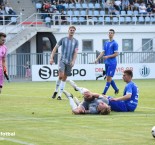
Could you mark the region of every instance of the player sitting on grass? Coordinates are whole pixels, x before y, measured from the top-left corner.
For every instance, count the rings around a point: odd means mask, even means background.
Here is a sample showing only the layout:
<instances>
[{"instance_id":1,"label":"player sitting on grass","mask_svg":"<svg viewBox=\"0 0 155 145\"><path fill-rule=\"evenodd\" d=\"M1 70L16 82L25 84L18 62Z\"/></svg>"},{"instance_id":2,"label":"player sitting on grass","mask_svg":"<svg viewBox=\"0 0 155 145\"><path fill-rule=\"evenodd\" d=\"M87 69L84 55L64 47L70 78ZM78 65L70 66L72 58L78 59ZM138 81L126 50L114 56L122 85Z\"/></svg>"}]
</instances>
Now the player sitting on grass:
<instances>
[{"instance_id":1,"label":"player sitting on grass","mask_svg":"<svg viewBox=\"0 0 155 145\"><path fill-rule=\"evenodd\" d=\"M132 112L137 108L139 95L138 92L138 88L134 82L132 80L133 74L131 70L125 70L123 76L123 80L127 83L125 87L123 96L122 97L114 98L109 96L103 95L105 101L104 102L108 104L111 108L112 111L121 112ZM101 96L101 95L97 93L93 93L89 91L85 91L84 94L84 96L89 96L89 100L96 98L100 98ZM70 82L70 83L73 87L75 90L79 91L83 90L74 83L76 82L70 81Z\"/></svg>"}]
</instances>

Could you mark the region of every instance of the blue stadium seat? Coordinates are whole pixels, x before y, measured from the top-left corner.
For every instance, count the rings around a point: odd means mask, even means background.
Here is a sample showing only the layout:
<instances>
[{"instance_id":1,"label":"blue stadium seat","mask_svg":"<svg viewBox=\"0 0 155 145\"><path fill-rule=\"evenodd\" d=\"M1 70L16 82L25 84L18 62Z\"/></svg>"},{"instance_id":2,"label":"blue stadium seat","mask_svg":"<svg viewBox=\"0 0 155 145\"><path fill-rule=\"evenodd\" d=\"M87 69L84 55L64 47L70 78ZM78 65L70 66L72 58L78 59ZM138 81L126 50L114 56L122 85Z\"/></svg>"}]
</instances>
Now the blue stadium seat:
<instances>
[{"instance_id":1,"label":"blue stadium seat","mask_svg":"<svg viewBox=\"0 0 155 145\"><path fill-rule=\"evenodd\" d=\"M100 9L101 7L99 3L95 3L94 8L96 9Z\"/></svg>"},{"instance_id":2,"label":"blue stadium seat","mask_svg":"<svg viewBox=\"0 0 155 145\"><path fill-rule=\"evenodd\" d=\"M64 3L63 5L67 10L69 8L68 3Z\"/></svg>"},{"instance_id":3,"label":"blue stadium seat","mask_svg":"<svg viewBox=\"0 0 155 145\"><path fill-rule=\"evenodd\" d=\"M94 7L93 3L88 3L88 8L90 9L94 9Z\"/></svg>"},{"instance_id":4,"label":"blue stadium seat","mask_svg":"<svg viewBox=\"0 0 155 145\"><path fill-rule=\"evenodd\" d=\"M76 3L75 6L76 9L81 9L82 8L80 3Z\"/></svg>"},{"instance_id":5,"label":"blue stadium seat","mask_svg":"<svg viewBox=\"0 0 155 145\"><path fill-rule=\"evenodd\" d=\"M151 21L150 19L151 23L155 23L155 18L153 17L151 17Z\"/></svg>"},{"instance_id":6,"label":"blue stadium seat","mask_svg":"<svg viewBox=\"0 0 155 145\"><path fill-rule=\"evenodd\" d=\"M99 17L98 19L98 23L103 24L104 22L104 18L103 17Z\"/></svg>"},{"instance_id":7,"label":"blue stadium seat","mask_svg":"<svg viewBox=\"0 0 155 145\"><path fill-rule=\"evenodd\" d=\"M42 4L38 2L37 4L36 2L36 8L38 12L41 10L42 6Z\"/></svg>"},{"instance_id":8,"label":"blue stadium seat","mask_svg":"<svg viewBox=\"0 0 155 145\"><path fill-rule=\"evenodd\" d=\"M131 17L125 17L125 22L129 24L130 22L131 24L132 19L131 21Z\"/></svg>"},{"instance_id":9,"label":"blue stadium seat","mask_svg":"<svg viewBox=\"0 0 155 145\"><path fill-rule=\"evenodd\" d=\"M144 23L144 17L142 16L140 16L138 20L139 23Z\"/></svg>"},{"instance_id":10,"label":"blue stadium seat","mask_svg":"<svg viewBox=\"0 0 155 145\"><path fill-rule=\"evenodd\" d=\"M100 12L100 16L104 16L105 15L105 11L101 10Z\"/></svg>"},{"instance_id":11,"label":"blue stadium seat","mask_svg":"<svg viewBox=\"0 0 155 145\"><path fill-rule=\"evenodd\" d=\"M79 17L79 23L82 24L86 23L86 21L84 17Z\"/></svg>"},{"instance_id":12,"label":"blue stadium seat","mask_svg":"<svg viewBox=\"0 0 155 145\"><path fill-rule=\"evenodd\" d=\"M82 7L83 9L87 9L88 7L86 3L82 3Z\"/></svg>"},{"instance_id":13,"label":"blue stadium seat","mask_svg":"<svg viewBox=\"0 0 155 145\"><path fill-rule=\"evenodd\" d=\"M123 16L126 16L126 11L121 11L121 15Z\"/></svg>"},{"instance_id":14,"label":"blue stadium seat","mask_svg":"<svg viewBox=\"0 0 155 145\"><path fill-rule=\"evenodd\" d=\"M119 21L118 17L113 17L112 20L113 23L115 24L119 22Z\"/></svg>"},{"instance_id":15,"label":"blue stadium seat","mask_svg":"<svg viewBox=\"0 0 155 145\"><path fill-rule=\"evenodd\" d=\"M133 11L127 11L127 15L130 16L134 15L133 14Z\"/></svg>"},{"instance_id":16,"label":"blue stadium seat","mask_svg":"<svg viewBox=\"0 0 155 145\"><path fill-rule=\"evenodd\" d=\"M110 24L111 22L111 21L110 17L105 17L105 23L106 23Z\"/></svg>"},{"instance_id":17,"label":"blue stadium seat","mask_svg":"<svg viewBox=\"0 0 155 145\"><path fill-rule=\"evenodd\" d=\"M75 8L74 4L70 3L68 6L69 9L75 9Z\"/></svg>"},{"instance_id":18,"label":"blue stadium seat","mask_svg":"<svg viewBox=\"0 0 155 145\"><path fill-rule=\"evenodd\" d=\"M99 11L98 10L94 10L94 14L92 15L96 16L99 16Z\"/></svg>"},{"instance_id":19,"label":"blue stadium seat","mask_svg":"<svg viewBox=\"0 0 155 145\"><path fill-rule=\"evenodd\" d=\"M136 11L133 11L133 13L135 16L139 15L138 11L134 10Z\"/></svg>"},{"instance_id":20,"label":"blue stadium seat","mask_svg":"<svg viewBox=\"0 0 155 145\"><path fill-rule=\"evenodd\" d=\"M73 25L74 24L78 24L78 18L77 17L73 17L72 20Z\"/></svg>"},{"instance_id":21,"label":"blue stadium seat","mask_svg":"<svg viewBox=\"0 0 155 145\"><path fill-rule=\"evenodd\" d=\"M133 17L132 18L132 23L136 24L137 22L137 17L135 16Z\"/></svg>"},{"instance_id":22,"label":"blue stadium seat","mask_svg":"<svg viewBox=\"0 0 155 145\"><path fill-rule=\"evenodd\" d=\"M84 10L81 11L81 16L86 16L86 11Z\"/></svg>"},{"instance_id":23,"label":"blue stadium seat","mask_svg":"<svg viewBox=\"0 0 155 145\"><path fill-rule=\"evenodd\" d=\"M151 18L147 16L146 18L145 16L145 23L150 23L151 22Z\"/></svg>"},{"instance_id":24,"label":"blue stadium seat","mask_svg":"<svg viewBox=\"0 0 155 145\"><path fill-rule=\"evenodd\" d=\"M79 10L75 10L74 13L75 16L80 16L80 11Z\"/></svg>"},{"instance_id":25,"label":"blue stadium seat","mask_svg":"<svg viewBox=\"0 0 155 145\"><path fill-rule=\"evenodd\" d=\"M68 10L70 11L67 11L67 15L72 16L73 15L73 11L72 10Z\"/></svg>"},{"instance_id":26,"label":"blue stadium seat","mask_svg":"<svg viewBox=\"0 0 155 145\"><path fill-rule=\"evenodd\" d=\"M93 14L93 10L88 10L88 15L92 16Z\"/></svg>"},{"instance_id":27,"label":"blue stadium seat","mask_svg":"<svg viewBox=\"0 0 155 145\"><path fill-rule=\"evenodd\" d=\"M124 17L119 17L119 20L120 24L125 22L125 21Z\"/></svg>"}]
</instances>

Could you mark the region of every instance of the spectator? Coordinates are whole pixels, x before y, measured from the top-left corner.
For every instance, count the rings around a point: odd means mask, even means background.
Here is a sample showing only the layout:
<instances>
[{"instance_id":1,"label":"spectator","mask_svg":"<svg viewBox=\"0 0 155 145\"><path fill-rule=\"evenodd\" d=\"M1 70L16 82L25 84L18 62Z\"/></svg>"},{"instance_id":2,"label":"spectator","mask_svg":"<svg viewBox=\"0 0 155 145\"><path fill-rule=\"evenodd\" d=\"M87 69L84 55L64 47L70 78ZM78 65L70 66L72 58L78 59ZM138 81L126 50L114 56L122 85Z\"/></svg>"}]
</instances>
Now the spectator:
<instances>
[{"instance_id":1,"label":"spectator","mask_svg":"<svg viewBox=\"0 0 155 145\"><path fill-rule=\"evenodd\" d=\"M130 6L129 0L122 0L122 10L126 10L125 11L129 10L129 4Z\"/></svg>"},{"instance_id":2,"label":"spectator","mask_svg":"<svg viewBox=\"0 0 155 145\"><path fill-rule=\"evenodd\" d=\"M62 25L66 23L67 22L66 19L65 13L63 9L61 12L61 23Z\"/></svg>"},{"instance_id":3,"label":"spectator","mask_svg":"<svg viewBox=\"0 0 155 145\"><path fill-rule=\"evenodd\" d=\"M121 1L120 0L116 0L115 2L114 0L114 7L117 9L115 10L121 11L122 7L121 9Z\"/></svg>"},{"instance_id":4,"label":"spectator","mask_svg":"<svg viewBox=\"0 0 155 145\"><path fill-rule=\"evenodd\" d=\"M149 17L152 13L152 9L149 3L146 10L147 11L147 15L149 15Z\"/></svg>"},{"instance_id":5,"label":"spectator","mask_svg":"<svg viewBox=\"0 0 155 145\"><path fill-rule=\"evenodd\" d=\"M147 14L146 8L147 9L144 3L141 3L139 7L139 13L143 15L143 14Z\"/></svg>"},{"instance_id":6,"label":"spectator","mask_svg":"<svg viewBox=\"0 0 155 145\"><path fill-rule=\"evenodd\" d=\"M13 9L12 7L7 4L5 7L5 10L6 14L11 15L16 15L16 13Z\"/></svg>"},{"instance_id":7,"label":"spectator","mask_svg":"<svg viewBox=\"0 0 155 145\"><path fill-rule=\"evenodd\" d=\"M139 5L138 0L135 0L134 3L134 10L138 10L139 9Z\"/></svg>"}]
</instances>

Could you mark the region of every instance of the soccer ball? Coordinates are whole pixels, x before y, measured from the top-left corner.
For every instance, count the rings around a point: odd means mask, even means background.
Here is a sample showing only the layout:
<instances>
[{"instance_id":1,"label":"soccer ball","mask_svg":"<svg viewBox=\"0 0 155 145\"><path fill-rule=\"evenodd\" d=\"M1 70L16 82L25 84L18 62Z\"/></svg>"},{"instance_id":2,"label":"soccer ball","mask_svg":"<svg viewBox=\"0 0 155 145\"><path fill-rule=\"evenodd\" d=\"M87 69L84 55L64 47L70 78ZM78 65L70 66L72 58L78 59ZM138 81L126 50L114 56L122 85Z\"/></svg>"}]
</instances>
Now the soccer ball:
<instances>
[{"instance_id":1,"label":"soccer ball","mask_svg":"<svg viewBox=\"0 0 155 145\"><path fill-rule=\"evenodd\" d=\"M155 138L155 125L152 129L152 133L151 131L153 137Z\"/></svg>"}]
</instances>

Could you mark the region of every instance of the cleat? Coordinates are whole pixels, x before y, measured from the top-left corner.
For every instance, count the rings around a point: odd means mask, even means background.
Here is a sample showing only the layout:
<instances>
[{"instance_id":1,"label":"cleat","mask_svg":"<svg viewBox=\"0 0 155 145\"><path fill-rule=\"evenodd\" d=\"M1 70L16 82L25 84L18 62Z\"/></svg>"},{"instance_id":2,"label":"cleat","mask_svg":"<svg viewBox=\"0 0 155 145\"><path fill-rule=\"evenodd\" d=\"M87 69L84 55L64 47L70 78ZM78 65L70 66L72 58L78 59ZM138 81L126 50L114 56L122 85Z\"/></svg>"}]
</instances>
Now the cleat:
<instances>
[{"instance_id":1,"label":"cleat","mask_svg":"<svg viewBox=\"0 0 155 145\"><path fill-rule=\"evenodd\" d=\"M118 94L119 93L119 89L117 90L115 90L115 94Z\"/></svg>"},{"instance_id":2,"label":"cleat","mask_svg":"<svg viewBox=\"0 0 155 145\"><path fill-rule=\"evenodd\" d=\"M63 92L66 96L68 98L69 97L73 98L73 95L68 92L64 90Z\"/></svg>"},{"instance_id":3,"label":"cleat","mask_svg":"<svg viewBox=\"0 0 155 145\"><path fill-rule=\"evenodd\" d=\"M51 98L54 99L56 98L57 92L54 92Z\"/></svg>"},{"instance_id":4,"label":"cleat","mask_svg":"<svg viewBox=\"0 0 155 145\"><path fill-rule=\"evenodd\" d=\"M74 89L76 91L78 91L77 86L75 82L71 80L69 80L69 81L71 85Z\"/></svg>"},{"instance_id":5,"label":"cleat","mask_svg":"<svg viewBox=\"0 0 155 145\"><path fill-rule=\"evenodd\" d=\"M57 100L61 100L63 99L59 96L58 95Z\"/></svg>"}]
</instances>

